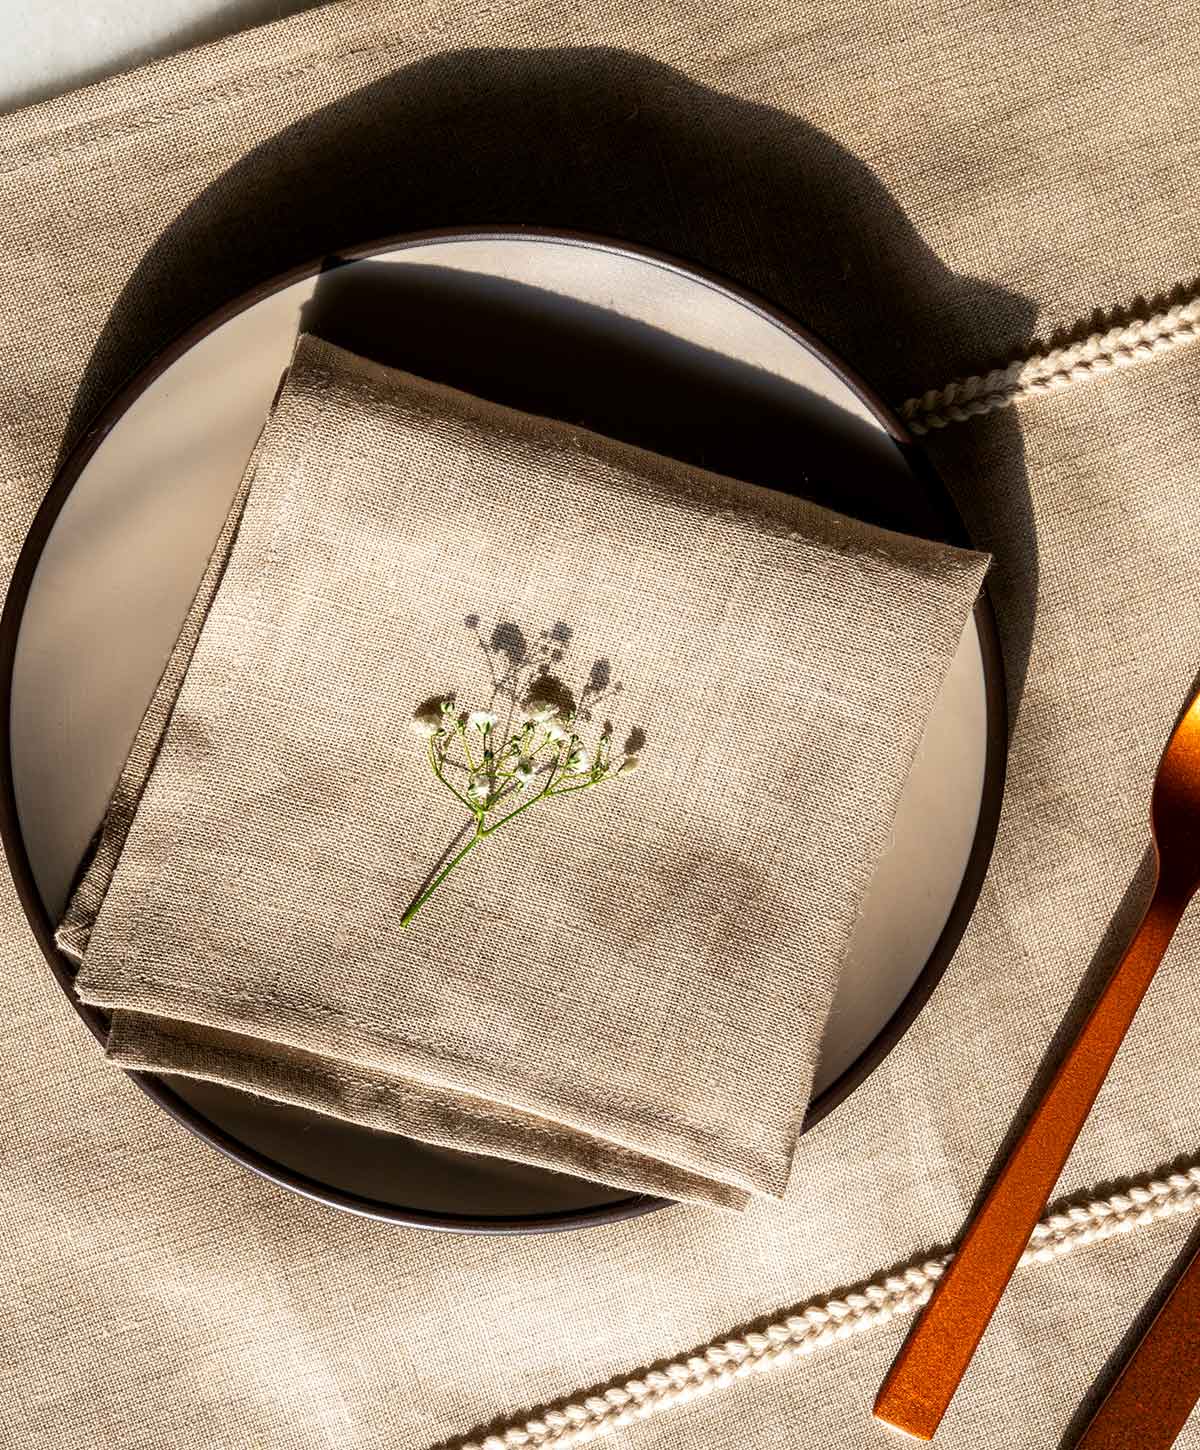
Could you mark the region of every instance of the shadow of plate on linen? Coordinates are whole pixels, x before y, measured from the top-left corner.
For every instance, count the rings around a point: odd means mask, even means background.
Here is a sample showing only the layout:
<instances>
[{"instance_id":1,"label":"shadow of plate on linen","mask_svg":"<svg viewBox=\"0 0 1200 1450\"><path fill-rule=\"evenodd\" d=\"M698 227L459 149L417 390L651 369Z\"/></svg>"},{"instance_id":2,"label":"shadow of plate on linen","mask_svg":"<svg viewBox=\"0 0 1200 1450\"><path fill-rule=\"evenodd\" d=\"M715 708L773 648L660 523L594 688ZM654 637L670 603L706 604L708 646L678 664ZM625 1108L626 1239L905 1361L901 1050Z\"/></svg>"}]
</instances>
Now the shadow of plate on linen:
<instances>
[{"instance_id":1,"label":"shadow of plate on linen","mask_svg":"<svg viewBox=\"0 0 1200 1450\"><path fill-rule=\"evenodd\" d=\"M250 287L313 258L331 258L308 319L333 341L355 346L352 271L366 279L370 267L337 268L338 250L392 235L444 227L525 226L585 232L660 250L747 287L821 337L891 402L1005 361L1029 341L1036 309L1029 300L945 266L868 166L819 129L792 115L719 92L659 63L619 50L573 49L534 51L462 50L403 67L268 137L197 196L153 243L121 292L83 373L64 446L79 436L100 404L174 337ZM570 389L591 385L588 425L722 471L750 477L783 448L786 434L773 431L770 400L757 415L758 432L735 429L737 379L725 368L722 397L708 385L705 358L683 347L675 373L644 378L661 406L653 439L639 433L636 421L602 408L604 373L640 365L633 332L604 336L600 318L589 318L594 350L573 361ZM947 479L973 542L997 555L991 583L1006 659L1011 710L1019 703L1032 630L1037 578L1036 544L1016 417L1010 413L987 420L991 469ZM434 267L412 267L410 339L391 361L470 387L471 371L455 353L446 307L451 280ZM540 326L544 356L555 358L554 319L530 309L532 288L491 280L476 299L495 347L505 346L519 317L524 340ZM823 482L836 482L845 508L845 468L836 445L815 439L787 464L807 495L821 503ZM481 1174L480 1189L497 1211L525 1211L528 1172L513 1164L510 1190ZM462 1192L462 1154L430 1148L422 1188L437 1203L441 1173ZM561 1205L620 1196L562 1179ZM247 1134L254 1139L256 1102L246 1098ZM206 1085L196 1083L187 1095L203 1112ZM788 400L780 400L780 427L795 425ZM322 296L336 292L339 304L322 315ZM760 390L761 378L746 376L746 392ZM862 514L889 522L866 503Z\"/></svg>"},{"instance_id":2,"label":"shadow of plate on linen","mask_svg":"<svg viewBox=\"0 0 1200 1450\"><path fill-rule=\"evenodd\" d=\"M945 266L867 165L823 131L794 115L720 92L664 65L624 50L456 50L401 68L269 136L195 198L151 246L119 296L80 382L65 440L69 447L104 400L171 339L241 292L290 267L375 238L443 226L521 225L588 232L662 250L751 289L816 333L891 402L1008 360L1030 342L1036 309L1029 299ZM974 543L997 555L991 581L1004 650L1011 711L1018 707L1028 656L1037 586L1036 544L1016 418L1010 414L988 420L990 474L948 481Z\"/></svg>"}]
</instances>

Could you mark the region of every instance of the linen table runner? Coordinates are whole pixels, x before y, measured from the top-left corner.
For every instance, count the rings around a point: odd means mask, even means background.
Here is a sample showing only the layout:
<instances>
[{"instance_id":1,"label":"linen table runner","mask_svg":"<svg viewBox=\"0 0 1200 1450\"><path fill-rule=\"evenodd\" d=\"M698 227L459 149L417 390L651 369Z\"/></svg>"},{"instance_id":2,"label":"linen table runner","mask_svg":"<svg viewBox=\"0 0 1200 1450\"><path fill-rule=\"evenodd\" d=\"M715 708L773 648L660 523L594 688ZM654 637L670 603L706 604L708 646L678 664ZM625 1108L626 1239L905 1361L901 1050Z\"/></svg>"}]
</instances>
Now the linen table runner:
<instances>
[{"instance_id":1,"label":"linen table runner","mask_svg":"<svg viewBox=\"0 0 1200 1450\"><path fill-rule=\"evenodd\" d=\"M442 1237L336 1214L268 1184L194 1140L113 1071L52 982L12 893L5 891L0 1069L0 1445L226 1450L423 1450L514 1429L515 1444L566 1444L546 1406L567 1400L585 1425L596 1390L737 1339L725 1364L741 1365L758 1329L797 1316L822 1351L769 1375L729 1373L712 1394L618 1428L614 1447L855 1450L893 1441L869 1422L869 1404L904 1330L905 1266L940 1253L958 1231L1061 1021L1082 1010L1144 901L1147 804L1156 759L1200 659L1200 579L1196 553L1200 347L1158 343L1187 333L1185 320L1107 345L1105 335L1194 298L1200 257L1200 110L1194 79L1200 19L1191 3L1064 10L997 0L966 10L924 0L868 11L859 3L695 5L355 1L308 13L0 120L0 472L5 560L11 566L61 454L108 392L181 330L267 275L361 239L456 222L569 226L653 245L738 279L815 329L894 403L1030 358L1032 375L1072 380L982 417L980 385L955 389L948 406L968 416L924 440L979 546L988 548L1014 715L1004 813L987 884L956 958L918 1022L867 1083L798 1145L788 1197L732 1215L684 1206L602 1230L518 1240ZM937 1441L946 1450L1041 1450L1063 1443L1098 1377L1195 1226L1193 1178L1200 1140L1195 983L1200 931L1186 920L1059 1185L1075 1206L1047 1242L1085 1244L1104 1223L1127 1230L1016 1277Z\"/></svg>"}]
</instances>

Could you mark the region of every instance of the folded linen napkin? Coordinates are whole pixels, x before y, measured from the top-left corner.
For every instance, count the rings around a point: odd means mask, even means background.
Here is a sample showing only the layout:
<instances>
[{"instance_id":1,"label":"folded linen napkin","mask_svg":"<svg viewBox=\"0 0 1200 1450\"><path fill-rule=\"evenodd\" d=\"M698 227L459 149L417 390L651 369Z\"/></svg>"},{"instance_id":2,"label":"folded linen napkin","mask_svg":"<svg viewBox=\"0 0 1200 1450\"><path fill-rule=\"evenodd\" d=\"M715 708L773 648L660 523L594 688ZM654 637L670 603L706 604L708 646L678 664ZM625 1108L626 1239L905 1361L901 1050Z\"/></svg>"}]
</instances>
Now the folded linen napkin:
<instances>
[{"instance_id":1,"label":"folded linen napkin","mask_svg":"<svg viewBox=\"0 0 1200 1450\"><path fill-rule=\"evenodd\" d=\"M839 965L930 709L982 582L986 556L881 531L781 494L719 477L561 424L492 405L303 337L192 611L118 785L99 843L58 931L84 999L113 1010L109 1054L123 1065L209 1078L418 1138L532 1162L638 1190L740 1208L751 1193L782 1195ZM546 719L515 727L522 760L543 743L533 780L508 779L501 814L543 788L586 785L608 751L609 777L526 809L461 861L404 926L401 917L472 827L470 788L486 770L481 753L532 695L588 742L561 745ZM433 713L477 767L431 769L443 747L408 730L414 703L453 698L451 714ZM498 716L491 736L453 724L472 705ZM624 737L643 765L630 777L615 770Z\"/></svg>"}]
</instances>

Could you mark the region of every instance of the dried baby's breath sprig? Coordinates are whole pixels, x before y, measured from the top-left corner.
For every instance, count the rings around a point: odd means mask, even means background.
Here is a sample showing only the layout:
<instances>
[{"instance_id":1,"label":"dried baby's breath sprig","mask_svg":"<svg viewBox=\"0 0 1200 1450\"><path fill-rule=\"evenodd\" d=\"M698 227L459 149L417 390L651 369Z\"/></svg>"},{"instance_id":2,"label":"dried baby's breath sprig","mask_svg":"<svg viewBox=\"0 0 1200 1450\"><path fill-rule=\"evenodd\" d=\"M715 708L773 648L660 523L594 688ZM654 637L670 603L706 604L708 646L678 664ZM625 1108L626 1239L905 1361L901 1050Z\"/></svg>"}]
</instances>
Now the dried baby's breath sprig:
<instances>
[{"instance_id":1,"label":"dried baby's breath sprig","mask_svg":"<svg viewBox=\"0 0 1200 1450\"><path fill-rule=\"evenodd\" d=\"M504 727L493 709L459 710L453 696L435 697L418 705L410 721L414 731L426 739L428 763L437 781L471 813L469 839L413 900L400 919L405 927L439 886L482 841L538 803L567 796L631 773L639 761L635 753L612 757L612 726L606 722L592 746L583 738L577 712L563 686L549 677L540 677L533 682Z\"/></svg>"}]
</instances>

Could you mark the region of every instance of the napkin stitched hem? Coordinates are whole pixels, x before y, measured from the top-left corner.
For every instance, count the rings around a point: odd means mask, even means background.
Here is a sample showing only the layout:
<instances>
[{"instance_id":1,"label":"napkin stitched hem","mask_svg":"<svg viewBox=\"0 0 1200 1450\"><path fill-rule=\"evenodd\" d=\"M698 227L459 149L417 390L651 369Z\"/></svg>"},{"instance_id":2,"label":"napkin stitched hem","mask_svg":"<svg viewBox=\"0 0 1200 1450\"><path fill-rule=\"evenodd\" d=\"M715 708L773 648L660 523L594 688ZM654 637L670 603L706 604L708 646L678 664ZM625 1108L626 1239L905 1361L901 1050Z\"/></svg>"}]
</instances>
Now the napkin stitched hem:
<instances>
[{"instance_id":1,"label":"napkin stitched hem","mask_svg":"<svg viewBox=\"0 0 1200 1450\"><path fill-rule=\"evenodd\" d=\"M720 1185L781 1196L787 1186L791 1157L740 1144L741 1172L729 1167L720 1178L699 1170L699 1163L720 1156L727 1145L684 1122L668 1122L658 1110L642 1114L634 1103L621 1102L620 1113L607 1114L592 1101L593 1126L537 1113L514 1099L512 1067L489 1070L484 1064L355 1014L353 1035L340 1042L331 1009L300 1010L293 1001L278 999L267 1002L229 987L220 998L207 998L202 984L178 980L167 983L140 976L136 1001L90 982L79 992L82 1000L115 1013L108 1054L123 1067L145 1067L144 1044L127 1054L119 1020L127 1015L162 1018L169 1029L158 1033L155 1066L162 1071L202 1075L189 1065L197 1056L168 1025L175 1022L201 1029L204 1045L215 1044L222 1052L228 1029L211 1027L204 1010L234 996L246 1007L268 1009L275 1015L270 1036L261 1036L262 1054L230 1053L227 1061L269 1073L274 1090L257 1089L264 1095L277 1097L281 1065L272 1047L289 1049L288 1063L311 1077L319 1072L322 1057L334 1060L340 1073L348 1067L363 1081L384 1085L387 1075L397 1075L410 1096L406 1103L387 1093L375 1101L376 1126L413 1134L438 1090L494 1104L500 1117L511 1125L529 1123L533 1132L546 1139L551 1126L617 1149L599 1176L631 1158L647 1165L653 1161L624 1139L622 1124L654 1128L657 1155L663 1165L687 1174L691 1186L715 1186L723 1199ZM672 1172L648 1190L677 1197L684 1186ZM363 1032L370 1033L382 1049L376 1062L363 1054ZM254 1080L244 1076L227 1084L254 1091ZM304 1054L308 1063L297 1062L294 1053Z\"/></svg>"},{"instance_id":2,"label":"napkin stitched hem","mask_svg":"<svg viewBox=\"0 0 1200 1450\"><path fill-rule=\"evenodd\" d=\"M256 446L226 516L178 636L135 733L89 856L85 860L55 934L55 946L78 967L82 964L91 933L117 869L123 849L171 719L179 691L231 553L253 477Z\"/></svg>"},{"instance_id":3,"label":"napkin stitched hem","mask_svg":"<svg viewBox=\"0 0 1200 1450\"><path fill-rule=\"evenodd\" d=\"M507 1105L455 1091L452 1102L427 1083L389 1073L350 1070L339 1060L336 1079L320 1056L293 1047L282 1053L272 1044L218 1030L189 1031L190 1023L122 1010L114 1015L107 1052L125 1068L200 1078L392 1132L405 1132L427 1143L468 1152L483 1152L515 1161L563 1171L614 1187L658 1194L695 1197L720 1208L740 1210L747 1206L754 1185L719 1181L663 1154L653 1158L626 1144ZM295 1079L304 1080L306 1092L296 1092Z\"/></svg>"}]
</instances>

